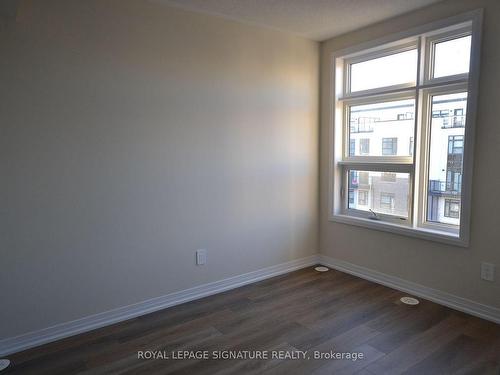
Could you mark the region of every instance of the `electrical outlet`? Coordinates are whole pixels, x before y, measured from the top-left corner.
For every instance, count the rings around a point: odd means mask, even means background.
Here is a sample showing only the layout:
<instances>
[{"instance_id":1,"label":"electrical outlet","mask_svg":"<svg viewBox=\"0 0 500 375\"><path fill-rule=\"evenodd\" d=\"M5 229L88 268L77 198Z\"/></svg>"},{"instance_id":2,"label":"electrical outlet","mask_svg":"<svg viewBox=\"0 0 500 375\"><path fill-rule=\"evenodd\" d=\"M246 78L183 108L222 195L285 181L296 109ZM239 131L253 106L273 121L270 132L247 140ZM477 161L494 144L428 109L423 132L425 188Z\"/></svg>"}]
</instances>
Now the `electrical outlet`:
<instances>
[{"instance_id":1,"label":"electrical outlet","mask_svg":"<svg viewBox=\"0 0 500 375\"><path fill-rule=\"evenodd\" d=\"M196 264L198 265L202 265L206 264L207 258L207 253L205 249L199 249L197 250L196 251Z\"/></svg>"},{"instance_id":2,"label":"electrical outlet","mask_svg":"<svg viewBox=\"0 0 500 375\"><path fill-rule=\"evenodd\" d=\"M491 263L482 262L481 265L481 279L488 281L494 281L495 267L495 265Z\"/></svg>"}]
</instances>

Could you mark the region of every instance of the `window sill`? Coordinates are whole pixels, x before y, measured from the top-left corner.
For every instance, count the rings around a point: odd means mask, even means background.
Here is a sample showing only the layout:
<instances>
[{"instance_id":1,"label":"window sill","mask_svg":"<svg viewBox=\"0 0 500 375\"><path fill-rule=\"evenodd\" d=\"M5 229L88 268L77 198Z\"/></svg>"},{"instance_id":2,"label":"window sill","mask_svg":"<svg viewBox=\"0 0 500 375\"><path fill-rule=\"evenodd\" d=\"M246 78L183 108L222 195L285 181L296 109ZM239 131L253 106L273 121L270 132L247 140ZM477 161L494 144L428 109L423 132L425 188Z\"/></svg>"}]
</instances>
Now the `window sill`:
<instances>
[{"instance_id":1,"label":"window sill","mask_svg":"<svg viewBox=\"0 0 500 375\"><path fill-rule=\"evenodd\" d=\"M468 241L454 234L447 232L424 228L418 228L381 221L376 221L364 218L363 218L340 214L337 214L330 217L329 220L330 221L353 225L370 229L388 232L401 235L437 242L463 247L468 247Z\"/></svg>"}]
</instances>

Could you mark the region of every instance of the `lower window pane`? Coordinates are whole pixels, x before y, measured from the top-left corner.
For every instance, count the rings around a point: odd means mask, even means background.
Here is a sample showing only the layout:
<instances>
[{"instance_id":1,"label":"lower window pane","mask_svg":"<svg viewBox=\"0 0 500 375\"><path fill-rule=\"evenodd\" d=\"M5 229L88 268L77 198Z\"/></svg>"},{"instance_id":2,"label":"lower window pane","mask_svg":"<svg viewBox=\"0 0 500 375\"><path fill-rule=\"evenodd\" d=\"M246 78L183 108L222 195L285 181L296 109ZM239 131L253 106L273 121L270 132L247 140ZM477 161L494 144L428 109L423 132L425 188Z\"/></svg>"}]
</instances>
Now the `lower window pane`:
<instances>
[{"instance_id":1,"label":"lower window pane","mask_svg":"<svg viewBox=\"0 0 500 375\"><path fill-rule=\"evenodd\" d=\"M410 177L409 173L378 172L374 171L350 170L348 177L349 190L348 208L366 211L372 210L377 213L393 215L400 217L408 218L408 199L410 184Z\"/></svg>"},{"instance_id":2,"label":"lower window pane","mask_svg":"<svg viewBox=\"0 0 500 375\"><path fill-rule=\"evenodd\" d=\"M429 166L428 179L427 208L427 221L449 224L458 226L460 222L461 188L462 183L465 121L467 102L467 92L444 95L436 95L432 97L432 111Z\"/></svg>"}]
</instances>

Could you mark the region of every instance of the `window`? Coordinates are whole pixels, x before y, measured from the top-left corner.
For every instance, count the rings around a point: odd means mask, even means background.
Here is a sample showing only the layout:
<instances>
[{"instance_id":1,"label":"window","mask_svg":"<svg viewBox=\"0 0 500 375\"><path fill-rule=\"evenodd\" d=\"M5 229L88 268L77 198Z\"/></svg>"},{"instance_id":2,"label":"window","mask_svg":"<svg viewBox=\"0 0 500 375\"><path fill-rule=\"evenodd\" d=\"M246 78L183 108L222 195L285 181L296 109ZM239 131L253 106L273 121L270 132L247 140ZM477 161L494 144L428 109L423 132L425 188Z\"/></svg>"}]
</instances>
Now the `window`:
<instances>
[{"instance_id":1,"label":"window","mask_svg":"<svg viewBox=\"0 0 500 375\"><path fill-rule=\"evenodd\" d=\"M471 154L468 145L473 143L474 116L470 112L475 110L477 98L479 45L482 10L420 27L418 32L399 33L399 39L384 38L382 42L365 43L362 47L351 47L334 55L334 109L332 142L331 199L331 219L347 223L461 245L467 245L469 229Z\"/></svg>"},{"instance_id":2,"label":"window","mask_svg":"<svg viewBox=\"0 0 500 375\"><path fill-rule=\"evenodd\" d=\"M380 200L380 206L381 210L391 212L394 210L395 202L394 195L390 193L381 193Z\"/></svg>"},{"instance_id":3,"label":"window","mask_svg":"<svg viewBox=\"0 0 500 375\"><path fill-rule=\"evenodd\" d=\"M470 35L462 37L448 40L435 43L434 48L434 56L433 77L436 78L440 77L460 74L467 73L469 69L469 64L471 44L471 36Z\"/></svg>"},{"instance_id":4,"label":"window","mask_svg":"<svg viewBox=\"0 0 500 375\"><path fill-rule=\"evenodd\" d=\"M448 117L449 115L449 110L433 110L432 113L432 117L435 118L440 118Z\"/></svg>"},{"instance_id":5,"label":"window","mask_svg":"<svg viewBox=\"0 0 500 375\"><path fill-rule=\"evenodd\" d=\"M415 108L415 99L405 99L403 100L386 100L375 103L355 105L347 105L346 108L349 118L349 139L350 145L362 136L366 143L380 142L380 134L391 136L387 141L387 148L381 147L369 147L364 148L360 146L358 154L350 153L350 156L372 156L393 155L397 155L397 135L402 134L408 137L414 134L414 123L413 116ZM411 115L405 116L405 120L398 120L396 111L403 109Z\"/></svg>"},{"instance_id":6,"label":"window","mask_svg":"<svg viewBox=\"0 0 500 375\"><path fill-rule=\"evenodd\" d=\"M392 173L372 171L351 170L350 175L359 176L359 179L350 179L348 189L358 196L357 204L354 200L349 200L348 205L348 209L361 213L365 212L390 215L396 220L407 220L409 213L408 201L410 185L410 178L408 173ZM391 181L383 181L388 177ZM387 200L389 195L392 200Z\"/></svg>"},{"instance_id":7,"label":"window","mask_svg":"<svg viewBox=\"0 0 500 375\"><path fill-rule=\"evenodd\" d=\"M457 200L445 199L444 214L445 217L452 218L459 218L460 214L460 201Z\"/></svg>"},{"instance_id":8,"label":"window","mask_svg":"<svg viewBox=\"0 0 500 375\"><path fill-rule=\"evenodd\" d=\"M382 141L382 155L396 155L397 153L397 138L391 137L393 138L383 138Z\"/></svg>"},{"instance_id":9,"label":"window","mask_svg":"<svg viewBox=\"0 0 500 375\"><path fill-rule=\"evenodd\" d=\"M381 176L381 180L387 182L396 182L396 173L388 172L383 172Z\"/></svg>"},{"instance_id":10,"label":"window","mask_svg":"<svg viewBox=\"0 0 500 375\"><path fill-rule=\"evenodd\" d=\"M399 121L408 120L412 120L413 118L413 114L412 112L408 112L406 113L402 113L397 115L397 120Z\"/></svg>"},{"instance_id":11,"label":"window","mask_svg":"<svg viewBox=\"0 0 500 375\"><path fill-rule=\"evenodd\" d=\"M458 108L453 110L453 127L463 127L465 124L464 108Z\"/></svg>"},{"instance_id":12,"label":"window","mask_svg":"<svg viewBox=\"0 0 500 375\"><path fill-rule=\"evenodd\" d=\"M459 195L459 194L461 190L461 183L462 175L461 171L454 171L449 169L447 170L446 183L446 189L451 193L449 194Z\"/></svg>"},{"instance_id":13,"label":"window","mask_svg":"<svg viewBox=\"0 0 500 375\"><path fill-rule=\"evenodd\" d=\"M359 171L361 172L357 172L359 176L359 184L362 185L368 185L369 183L369 172L363 171Z\"/></svg>"},{"instance_id":14,"label":"window","mask_svg":"<svg viewBox=\"0 0 500 375\"><path fill-rule=\"evenodd\" d=\"M368 155L369 153L369 151L370 139L362 138L364 139L360 139L360 155Z\"/></svg>"},{"instance_id":15,"label":"window","mask_svg":"<svg viewBox=\"0 0 500 375\"><path fill-rule=\"evenodd\" d=\"M368 203L368 191L363 190L359 190L358 193L358 205L362 205L366 206Z\"/></svg>"},{"instance_id":16,"label":"window","mask_svg":"<svg viewBox=\"0 0 500 375\"><path fill-rule=\"evenodd\" d=\"M405 83L416 79L414 73L417 66L417 49L414 48L409 50L356 63L350 64L350 76L351 74L350 87L352 92L372 89L380 87L387 87ZM375 71L388 68L392 68L392 74L378 75L371 73Z\"/></svg>"},{"instance_id":17,"label":"window","mask_svg":"<svg viewBox=\"0 0 500 375\"><path fill-rule=\"evenodd\" d=\"M349 189L349 204L354 204L354 189Z\"/></svg>"},{"instance_id":18,"label":"window","mask_svg":"<svg viewBox=\"0 0 500 375\"><path fill-rule=\"evenodd\" d=\"M448 136L448 154L463 154L463 146L464 142L463 139L463 135L451 135L453 136Z\"/></svg>"}]
</instances>

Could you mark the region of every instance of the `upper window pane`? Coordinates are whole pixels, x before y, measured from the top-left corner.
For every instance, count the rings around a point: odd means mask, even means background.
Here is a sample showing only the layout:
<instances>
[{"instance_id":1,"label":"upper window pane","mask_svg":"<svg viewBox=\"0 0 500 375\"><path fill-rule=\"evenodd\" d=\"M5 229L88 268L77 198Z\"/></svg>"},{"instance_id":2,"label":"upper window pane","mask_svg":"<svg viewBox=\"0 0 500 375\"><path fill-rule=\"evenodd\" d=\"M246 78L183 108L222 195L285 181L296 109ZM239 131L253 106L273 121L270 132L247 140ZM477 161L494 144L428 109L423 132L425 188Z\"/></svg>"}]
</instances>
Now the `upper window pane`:
<instances>
[{"instance_id":1,"label":"upper window pane","mask_svg":"<svg viewBox=\"0 0 500 375\"><path fill-rule=\"evenodd\" d=\"M402 84L415 82L417 71L417 49L411 50L386 56L352 64L350 67L350 91L353 92Z\"/></svg>"},{"instance_id":2,"label":"upper window pane","mask_svg":"<svg viewBox=\"0 0 500 375\"><path fill-rule=\"evenodd\" d=\"M470 72L469 71L471 42L471 35L450 40L436 43L434 47L434 71L433 78L436 78L466 73Z\"/></svg>"},{"instance_id":3,"label":"upper window pane","mask_svg":"<svg viewBox=\"0 0 500 375\"><path fill-rule=\"evenodd\" d=\"M350 149L349 156L411 156L412 147L410 145L414 131L415 99L400 100L351 106L349 108L350 127L349 138Z\"/></svg>"}]
</instances>

